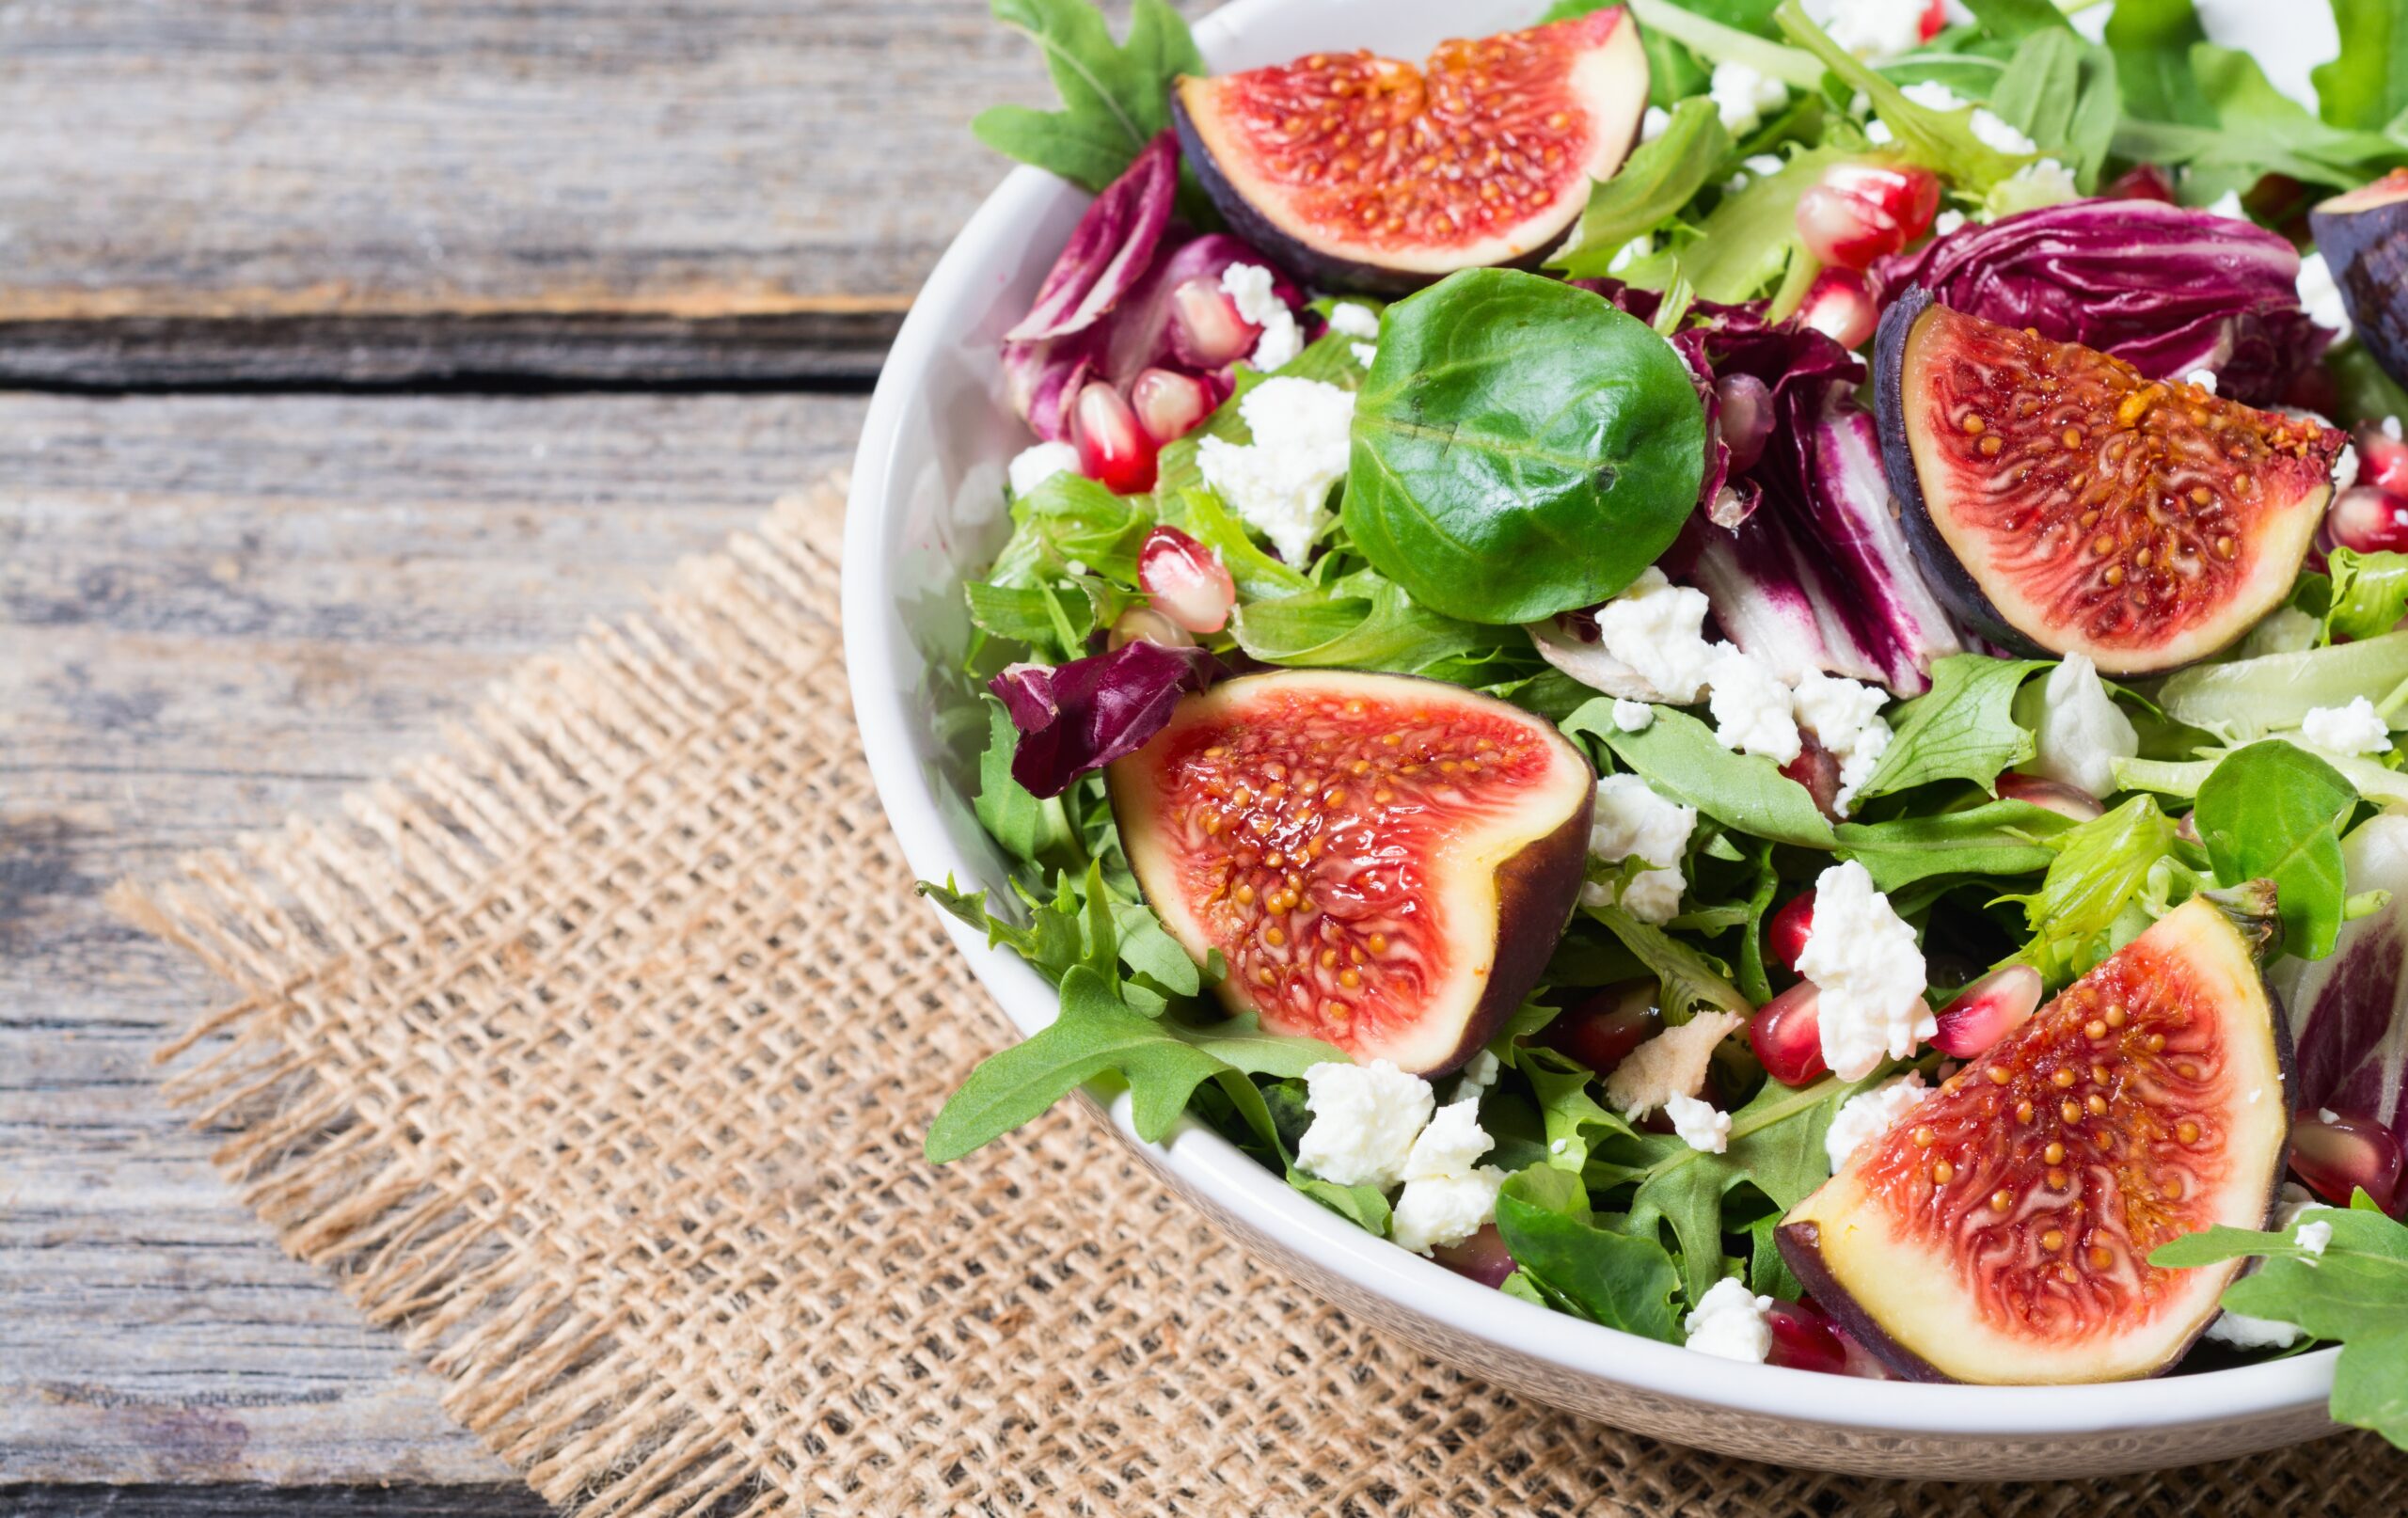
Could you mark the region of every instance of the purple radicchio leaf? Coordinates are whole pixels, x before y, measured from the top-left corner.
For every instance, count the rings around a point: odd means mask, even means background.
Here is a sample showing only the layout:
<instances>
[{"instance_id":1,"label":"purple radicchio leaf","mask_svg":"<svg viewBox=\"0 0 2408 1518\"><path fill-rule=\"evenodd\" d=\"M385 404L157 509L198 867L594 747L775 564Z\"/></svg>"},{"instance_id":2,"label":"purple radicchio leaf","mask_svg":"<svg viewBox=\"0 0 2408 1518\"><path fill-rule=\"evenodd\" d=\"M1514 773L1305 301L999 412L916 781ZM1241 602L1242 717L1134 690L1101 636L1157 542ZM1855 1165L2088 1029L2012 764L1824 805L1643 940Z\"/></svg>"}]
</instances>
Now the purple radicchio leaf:
<instances>
[{"instance_id":1,"label":"purple radicchio leaf","mask_svg":"<svg viewBox=\"0 0 2408 1518\"><path fill-rule=\"evenodd\" d=\"M1046 798L1061 795L1075 780L1145 746L1169 720L1181 694L1206 690L1222 671L1211 652L1197 647L1170 648L1137 639L1118 649L1050 667L1023 663L1009 666L989 682L1020 735L1010 767L1015 780L1035 796Z\"/></svg>"},{"instance_id":2,"label":"purple radicchio leaf","mask_svg":"<svg viewBox=\"0 0 2408 1518\"><path fill-rule=\"evenodd\" d=\"M1109 312L1146 274L1168 223L1178 186L1180 160L1175 136L1166 131L1140 151L1130 166L1088 207L1039 289L1031 310L1005 338L1008 343L1057 338L1083 330Z\"/></svg>"},{"instance_id":3,"label":"purple radicchio leaf","mask_svg":"<svg viewBox=\"0 0 2408 1518\"><path fill-rule=\"evenodd\" d=\"M2242 221L2147 199L2085 199L1968 226L1914 252L1880 260L1870 273L1877 304L1884 306L1918 283L1945 307L2060 340L2078 342L2122 357L2151 378L2178 378L2201 368L2218 373L2220 393L2254 405L2279 402L2335 336L2306 316L2297 295L2300 256L2285 237Z\"/></svg>"},{"instance_id":4,"label":"purple radicchio leaf","mask_svg":"<svg viewBox=\"0 0 2408 1518\"><path fill-rule=\"evenodd\" d=\"M2408 817L2383 814L2371 819L2344 839L2343 854L2350 892L2389 891L2392 898L2382 909L2342 925L2333 954L2318 961L2283 958L2270 975L2289 1019L2295 1048L2293 1110L2305 1112L2326 1108L2374 1118L2397 1130L2408 1106Z\"/></svg>"}]
</instances>

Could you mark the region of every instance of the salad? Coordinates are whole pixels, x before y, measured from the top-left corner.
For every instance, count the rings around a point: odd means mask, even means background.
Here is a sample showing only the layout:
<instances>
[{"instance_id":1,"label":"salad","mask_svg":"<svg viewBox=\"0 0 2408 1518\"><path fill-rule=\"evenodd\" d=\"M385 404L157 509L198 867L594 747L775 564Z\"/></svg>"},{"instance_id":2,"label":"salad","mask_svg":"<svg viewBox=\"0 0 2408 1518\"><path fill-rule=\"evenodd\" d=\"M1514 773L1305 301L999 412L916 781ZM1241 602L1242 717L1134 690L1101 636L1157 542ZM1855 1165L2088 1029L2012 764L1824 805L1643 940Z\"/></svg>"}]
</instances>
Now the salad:
<instances>
[{"instance_id":1,"label":"salad","mask_svg":"<svg viewBox=\"0 0 2408 1518\"><path fill-rule=\"evenodd\" d=\"M1694 0L1560 5L1522 32L1447 43L1418 65L1355 51L1215 77L1162 0L1139 0L1124 41L1082 0L996 0L1043 47L1064 106L982 114L980 138L1095 195L1002 353L1008 399L1034 436L1007 470L1009 540L967 593L976 816L1011 869L1009 897L926 881L921 890L1059 986L1058 1020L974 1070L929 1130L931 1160L958 1159L1095 1080L1126 1085L1141 1136L1192 1115L1352 1224L1531 1304L1713 1354L1838 1374L2006 1384L2099 1382L2341 1344L2333 1411L2408 1447L2408 69L2386 44L2408 4L2335 5L2344 44L2306 108L2203 33L2187 1Z\"/></svg>"}]
</instances>

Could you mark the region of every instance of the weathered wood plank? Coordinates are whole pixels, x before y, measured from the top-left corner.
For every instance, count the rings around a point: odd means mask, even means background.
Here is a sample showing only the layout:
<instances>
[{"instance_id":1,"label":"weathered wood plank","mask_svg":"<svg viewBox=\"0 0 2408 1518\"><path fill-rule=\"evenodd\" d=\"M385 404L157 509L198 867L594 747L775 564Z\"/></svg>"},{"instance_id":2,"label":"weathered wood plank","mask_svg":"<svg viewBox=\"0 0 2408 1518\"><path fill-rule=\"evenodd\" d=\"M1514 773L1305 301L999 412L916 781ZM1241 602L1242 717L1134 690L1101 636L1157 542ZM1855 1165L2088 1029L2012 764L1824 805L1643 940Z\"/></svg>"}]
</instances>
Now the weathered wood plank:
<instances>
[{"instance_id":1,"label":"weathered wood plank","mask_svg":"<svg viewBox=\"0 0 2408 1518\"><path fill-rule=\"evenodd\" d=\"M271 1486L249 1484L216 1486L164 1485L109 1486L86 1484L21 1489L11 1494L10 1518L330 1518L334 1515L361 1515L365 1518L543 1518L554 1510L521 1485L406 1486Z\"/></svg>"},{"instance_id":2,"label":"weathered wood plank","mask_svg":"<svg viewBox=\"0 0 2408 1518\"><path fill-rule=\"evenodd\" d=\"M537 400L0 397L0 1510L22 1511L24 1481L496 1482L508 1474L436 1407L434 1382L357 1317L320 1274L285 1258L207 1165L208 1142L158 1101L151 1051L215 993L196 966L106 916L97 897L110 880L315 806L413 751L514 662L633 606L675 557L700 550L848 455L863 403L835 396L562 397Z\"/></svg>"},{"instance_id":3,"label":"weathered wood plank","mask_svg":"<svg viewBox=\"0 0 2408 1518\"><path fill-rule=\"evenodd\" d=\"M382 0L58 0L0 13L0 382L99 384L524 374L578 378L733 376L758 379L873 373L901 312L944 244L1008 166L969 137L969 117L997 100L1042 101L1049 91L1033 48L991 22L983 0L509 0L393 6Z\"/></svg>"}]
</instances>

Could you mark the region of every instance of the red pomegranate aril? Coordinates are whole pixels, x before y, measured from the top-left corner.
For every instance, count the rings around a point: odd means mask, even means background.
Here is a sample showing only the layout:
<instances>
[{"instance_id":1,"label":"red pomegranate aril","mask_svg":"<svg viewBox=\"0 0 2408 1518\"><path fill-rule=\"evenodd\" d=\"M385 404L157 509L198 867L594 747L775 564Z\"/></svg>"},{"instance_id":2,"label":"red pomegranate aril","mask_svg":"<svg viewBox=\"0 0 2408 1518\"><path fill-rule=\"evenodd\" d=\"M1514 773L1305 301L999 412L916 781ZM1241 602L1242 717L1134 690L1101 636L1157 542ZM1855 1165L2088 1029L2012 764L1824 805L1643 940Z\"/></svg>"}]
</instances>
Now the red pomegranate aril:
<instances>
[{"instance_id":1,"label":"red pomegranate aril","mask_svg":"<svg viewBox=\"0 0 2408 1518\"><path fill-rule=\"evenodd\" d=\"M1983 1052L2035 1014L2046 988L2042 975L2030 966L2016 965L1999 969L1971 985L1937 1015L1937 1031L1930 1042L1944 1053L1968 1060Z\"/></svg>"},{"instance_id":2,"label":"red pomegranate aril","mask_svg":"<svg viewBox=\"0 0 2408 1518\"><path fill-rule=\"evenodd\" d=\"M1805 788L1822 814L1834 821L1843 820L1837 802L1842 783L1842 767L1839 758L1821 744L1813 733L1801 733L1800 751L1797 758L1780 767L1780 774Z\"/></svg>"},{"instance_id":3,"label":"red pomegranate aril","mask_svg":"<svg viewBox=\"0 0 2408 1518\"><path fill-rule=\"evenodd\" d=\"M2290 1169L2317 1194L2336 1206L2348 1206L2355 1190L2364 1190L2387 1214L2400 1215L2403 1200L2403 1152L2400 1141L2385 1125L2369 1116L2321 1113L2296 1119L2291 1134Z\"/></svg>"},{"instance_id":4,"label":"red pomegranate aril","mask_svg":"<svg viewBox=\"0 0 2408 1518\"><path fill-rule=\"evenodd\" d=\"M1117 494L1136 494L1151 489L1156 477L1157 449L1140 428L1127 403L1110 384L1099 381L1087 384L1079 394L1072 410L1072 442L1080 457L1081 472Z\"/></svg>"},{"instance_id":5,"label":"red pomegranate aril","mask_svg":"<svg viewBox=\"0 0 2408 1518\"><path fill-rule=\"evenodd\" d=\"M2170 204L2178 203L2178 197L2170 177L2158 166L2144 163L2136 166L2113 182L2099 193L2102 198L2155 200Z\"/></svg>"},{"instance_id":6,"label":"red pomegranate aril","mask_svg":"<svg viewBox=\"0 0 2408 1518\"><path fill-rule=\"evenodd\" d=\"M1822 332L1851 351L1860 347L1873 336L1879 319L1864 276L1855 271L1836 267L1824 269L1812 283L1796 317L1806 327Z\"/></svg>"},{"instance_id":7,"label":"red pomegranate aril","mask_svg":"<svg viewBox=\"0 0 2408 1518\"><path fill-rule=\"evenodd\" d=\"M1765 1314L1772 1334L1772 1345L1766 1363L1783 1368L1832 1374L1848 1373L1847 1351L1832 1320L1814 1305L1776 1299Z\"/></svg>"},{"instance_id":8,"label":"red pomegranate aril","mask_svg":"<svg viewBox=\"0 0 2408 1518\"><path fill-rule=\"evenodd\" d=\"M2395 551L2408 550L2408 502L2369 487L2357 487L2339 493L2329 510L2325 524L2335 545L2360 552Z\"/></svg>"},{"instance_id":9,"label":"red pomegranate aril","mask_svg":"<svg viewBox=\"0 0 2408 1518\"><path fill-rule=\"evenodd\" d=\"M1463 1241L1454 1244L1434 1246L1433 1257L1441 1265L1481 1285L1497 1289L1517 1268L1495 1223L1485 1225Z\"/></svg>"},{"instance_id":10,"label":"red pomegranate aril","mask_svg":"<svg viewBox=\"0 0 2408 1518\"><path fill-rule=\"evenodd\" d=\"M1186 435L1204 419L1210 409L1210 396L1201 381L1190 375L1158 368L1150 368L1141 372L1132 386L1131 403L1139 425L1157 445L1167 443Z\"/></svg>"},{"instance_id":11,"label":"red pomegranate aril","mask_svg":"<svg viewBox=\"0 0 2408 1518\"><path fill-rule=\"evenodd\" d=\"M1656 1003L1657 984L1652 980L1634 980L1601 989L1557 1017L1540 1036L1540 1041L1600 1074L1611 1072L1637 1046L1660 1029L1661 1020Z\"/></svg>"},{"instance_id":12,"label":"red pomegranate aril","mask_svg":"<svg viewBox=\"0 0 2408 1518\"><path fill-rule=\"evenodd\" d=\"M1171 335L1175 351L1181 359L1203 369L1217 370L1251 353L1261 330L1241 315L1232 299L1215 278L1199 275L1183 282L1172 292Z\"/></svg>"},{"instance_id":13,"label":"red pomegranate aril","mask_svg":"<svg viewBox=\"0 0 2408 1518\"><path fill-rule=\"evenodd\" d=\"M1195 640L1188 632L1161 612L1149 606L1134 606L1124 610L1112 625L1107 646L1115 651L1133 641L1145 640L1168 648L1193 646Z\"/></svg>"},{"instance_id":14,"label":"red pomegranate aril","mask_svg":"<svg viewBox=\"0 0 2408 1518\"><path fill-rule=\"evenodd\" d=\"M1845 163L1834 166L1800 195L1796 213L1797 227L1808 251L1824 263L1850 270L1863 270L1879 258L1899 252L1928 231L1940 205L1940 181L1931 171L1911 166L1867 163Z\"/></svg>"},{"instance_id":15,"label":"red pomegranate aril","mask_svg":"<svg viewBox=\"0 0 2408 1518\"><path fill-rule=\"evenodd\" d=\"M1734 475L1748 470L1760 460L1774 425L1771 393L1764 381L1750 373L1733 373L1717 380L1717 426L1721 440L1731 452L1729 468Z\"/></svg>"},{"instance_id":16,"label":"red pomegranate aril","mask_svg":"<svg viewBox=\"0 0 2408 1518\"><path fill-rule=\"evenodd\" d=\"M1922 41L1928 42L1946 27L1948 21L1946 0L1930 0L1919 23L1919 37Z\"/></svg>"},{"instance_id":17,"label":"red pomegranate aril","mask_svg":"<svg viewBox=\"0 0 2408 1518\"><path fill-rule=\"evenodd\" d=\"M1794 973L1812 927L1815 893L1811 889L1794 897L1775 911L1766 927L1765 952L1784 969Z\"/></svg>"},{"instance_id":18,"label":"red pomegranate aril","mask_svg":"<svg viewBox=\"0 0 2408 1518\"><path fill-rule=\"evenodd\" d=\"M2357 429L2353 440L2359 456L2359 467L2355 483L2377 490L2394 498L2408 498L2408 442L2392 436L2379 428L2368 426Z\"/></svg>"},{"instance_id":19,"label":"red pomegranate aril","mask_svg":"<svg viewBox=\"0 0 2408 1518\"><path fill-rule=\"evenodd\" d=\"M1810 982L1800 982L1755 1012L1748 1029L1751 1046L1769 1075L1785 1085L1800 1088L1828 1072L1819 1036L1819 990Z\"/></svg>"},{"instance_id":20,"label":"red pomegranate aril","mask_svg":"<svg viewBox=\"0 0 2408 1518\"><path fill-rule=\"evenodd\" d=\"M2055 813L2078 823L2095 820L2104 814L2105 809L2097 798L2075 786L2036 777L2008 771L1996 780L1997 794L2004 799L2018 800Z\"/></svg>"},{"instance_id":21,"label":"red pomegranate aril","mask_svg":"<svg viewBox=\"0 0 2408 1518\"><path fill-rule=\"evenodd\" d=\"M1227 624L1236 597L1232 577L1219 557L1179 528L1164 525L1154 528L1143 542L1138 556L1138 580L1154 609L1189 633L1218 633Z\"/></svg>"}]
</instances>

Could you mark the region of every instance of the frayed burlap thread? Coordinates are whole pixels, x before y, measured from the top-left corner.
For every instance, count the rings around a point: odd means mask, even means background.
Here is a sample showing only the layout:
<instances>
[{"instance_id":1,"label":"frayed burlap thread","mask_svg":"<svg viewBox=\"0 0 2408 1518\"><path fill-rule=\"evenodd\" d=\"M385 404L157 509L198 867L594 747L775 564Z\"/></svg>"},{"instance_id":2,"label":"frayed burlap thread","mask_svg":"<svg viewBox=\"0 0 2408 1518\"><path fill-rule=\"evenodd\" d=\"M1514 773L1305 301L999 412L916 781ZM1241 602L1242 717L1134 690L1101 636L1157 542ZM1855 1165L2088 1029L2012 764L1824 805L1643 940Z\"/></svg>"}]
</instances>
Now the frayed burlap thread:
<instances>
[{"instance_id":1,"label":"frayed burlap thread","mask_svg":"<svg viewBox=\"0 0 2408 1518\"><path fill-rule=\"evenodd\" d=\"M2408 1468L2368 1436L2160 1476L2049 1487L1890 1484L1782 1470L1660 1446L1508 1398L1351 1320L1256 1265L1164 1191L1084 1110L1070 1108L942 1171L924 1163L918 1141L944 1094L1006 1029L919 901L878 808L848 711L835 621L838 505L822 488L677 576L646 609L522 671L427 757L321 817L183 862L177 879L116 892L119 910L207 960L235 993L177 1043L169 1096L223 1135L221 1166L293 1254L328 1269L370 1318L397 1329L446 1384L445 1405L553 1502L577 1513L1603 1514L2139 1515L2360 1514L2398 1510Z\"/></svg>"}]
</instances>

